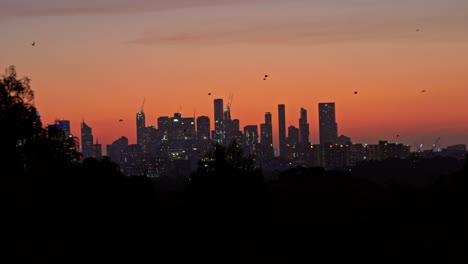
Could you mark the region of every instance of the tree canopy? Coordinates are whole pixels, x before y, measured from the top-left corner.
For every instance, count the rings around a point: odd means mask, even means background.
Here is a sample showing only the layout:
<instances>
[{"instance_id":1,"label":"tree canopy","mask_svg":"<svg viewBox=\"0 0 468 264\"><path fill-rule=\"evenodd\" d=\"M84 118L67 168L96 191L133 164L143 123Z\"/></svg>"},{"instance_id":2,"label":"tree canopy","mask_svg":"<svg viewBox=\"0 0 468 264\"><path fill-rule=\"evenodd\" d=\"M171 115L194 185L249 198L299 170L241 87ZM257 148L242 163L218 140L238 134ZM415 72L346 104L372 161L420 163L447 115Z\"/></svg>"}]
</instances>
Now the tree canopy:
<instances>
[{"instance_id":1,"label":"tree canopy","mask_svg":"<svg viewBox=\"0 0 468 264\"><path fill-rule=\"evenodd\" d=\"M0 139L0 154L1 170L11 175L22 175L29 170L41 167L48 167L52 162L54 166L68 166L78 155L78 142L76 138L72 136L66 135L60 131L43 127L39 113L34 104L34 92L31 87L31 80L27 77L19 78L15 66L10 66L0 78L0 123L2 127Z\"/></svg>"},{"instance_id":2,"label":"tree canopy","mask_svg":"<svg viewBox=\"0 0 468 264\"><path fill-rule=\"evenodd\" d=\"M210 151L205 154L204 158L199 161L198 168L189 178L189 186L196 189L211 190L215 190L223 192L228 191L244 191L253 187L258 187L263 181L261 170L255 167L255 161L254 157L245 157L242 149L236 140L226 146L219 144L215 144Z\"/></svg>"}]
</instances>

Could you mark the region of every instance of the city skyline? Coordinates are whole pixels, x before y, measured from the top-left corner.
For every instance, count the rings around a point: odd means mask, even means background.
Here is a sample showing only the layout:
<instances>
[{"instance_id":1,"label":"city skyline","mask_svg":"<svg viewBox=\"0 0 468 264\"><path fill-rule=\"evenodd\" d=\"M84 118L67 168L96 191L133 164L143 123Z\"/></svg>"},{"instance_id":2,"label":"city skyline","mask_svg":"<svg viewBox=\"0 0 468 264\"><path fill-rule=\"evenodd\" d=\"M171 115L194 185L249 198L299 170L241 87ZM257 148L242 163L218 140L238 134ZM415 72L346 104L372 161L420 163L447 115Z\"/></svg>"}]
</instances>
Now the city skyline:
<instances>
[{"instance_id":1,"label":"city skyline","mask_svg":"<svg viewBox=\"0 0 468 264\"><path fill-rule=\"evenodd\" d=\"M417 142L412 144L400 140L400 134L395 135L395 140L385 138L381 138L374 142L357 142L343 133L338 133L338 125L335 121L335 102L318 102L319 118L317 126L317 133L319 137L317 142L310 142L310 136L309 125L307 121L307 109L303 108L300 109L298 126L289 124L287 131L297 130L297 143L302 142L313 145L344 144L342 138L351 140L353 144L374 145L380 142L386 142L406 145L410 147L412 151L431 150L435 151L450 146L462 144L467 145L461 142L444 145L440 144L440 136L433 141L426 144L421 142ZM173 116L169 115L161 116L157 117L157 124L153 124L145 125L145 114L143 105L136 114L135 120L137 125L135 132L136 138L140 132L142 141L146 129L149 128L166 131L169 120L174 118L183 121L192 122L191 128L195 134L189 138L200 140L207 139L223 144L229 143L226 132L233 129L229 124L226 119L232 121L230 115L224 116L217 120L212 120L207 116L194 116L190 117L184 116L179 112L173 113ZM265 112L265 123L259 124L249 124L237 127L244 138L244 132L248 131L253 134L253 127L257 128L255 133L257 142L261 145L269 145L271 141L267 138L262 140L261 134L263 129L269 129L265 131L269 135L273 134L273 150L277 156L281 156L280 132L281 126L278 126L276 133L272 125L272 114L269 112ZM79 135L75 135L80 139L80 145L84 146L87 145L98 144L98 138L93 143L92 128L83 121L81 123L81 131ZM219 112L223 109L225 115L228 107L224 107L222 99L218 98L214 100L214 115L221 115ZM287 151L286 146L290 140L291 132L285 132L283 158ZM278 104L278 125L281 118L281 113L284 115L286 106L283 104ZM72 126L69 120L55 120L61 123L65 123L69 134ZM123 137L128 139L129 135L121 135L120 137L105 145L110 145L118 141ZM144 141L138 142L128 142L129 145L141 145ZM270 128L263 128L264 124L269 124ZM240 120L234 119L239 124ZM187 128L187 133L191 129ZM82 138L86 135L86 139Z\"/></svg>"},{"instance_id":2,"label":"city skyline","mask_svg":"<svg viewBox=\"0 0 468 264\"><path fill-rule=\"evenodd\" d=\"M383 2L366 0L336 1L229 1L89 1L69 2L53 0L40 1L18 0L1 6L0 15L0 34L10 37L2 39L1 69L15 64L19 76L31 77L31 86L36 94L35 103L44 124L52 124L56 118L70 120L72 133L79 136L82 117L93 130L94 138L105 146L125 135L131 144L136 142L135 114L145 100L146 125L156 125L158 116L170 116L179 111L185 116L206 116L213 120L213 98L222 98L226 103L230 95L234 95L229 115L240 120L240 127L264 124L264 113L272 112L274 143L278 147L278 127L277 104L286 105L286 127L299 125L298 120L301 107L307 110L311 144L319 143L317 103L322 102L335 102L338 134L350 137L353 142L374 143L381 139L403 142L412 145L422 143L426 149L440 136L440 145L468 144L468 110L466 106L468 79L465 72L468 67L468 37L466 33L468 3L464 1L427 1L419 0Z\"/></svg>"}]
</instances>

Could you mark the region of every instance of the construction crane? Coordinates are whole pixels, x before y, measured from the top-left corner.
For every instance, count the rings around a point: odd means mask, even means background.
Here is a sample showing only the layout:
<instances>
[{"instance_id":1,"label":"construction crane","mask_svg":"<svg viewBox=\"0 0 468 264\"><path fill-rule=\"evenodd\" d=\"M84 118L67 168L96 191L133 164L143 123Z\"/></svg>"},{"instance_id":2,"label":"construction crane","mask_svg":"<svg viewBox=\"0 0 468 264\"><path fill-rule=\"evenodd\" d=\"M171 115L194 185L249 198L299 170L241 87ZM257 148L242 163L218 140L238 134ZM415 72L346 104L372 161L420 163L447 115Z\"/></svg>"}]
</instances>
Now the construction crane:
<instances>
[{"instance_id":1,"label":"construction crane","mask_svg":"<svg viewBox=\"0 0 468 264\"><path fill-rule=\"evenodd\" d=\"M230 110L231 108L233 99L233 95L232 92L229 96L227 104L227 108L228 106Z\"/></svg>"},{"instance_id":2,"label":"construction crane","mask_svg":"<svg viewBox=\"0 0 468 264\"><path fill-rule=\"evenodd\" d=\"M224 111L224 119L227 120L231 120L231 108L232 104L233 96L234 95L230 94Z\"/></svg>"},{"instance_id":3,"label":"construction crane","mask_svg":"<svg viewBox=\"0 0 468 264\"><path fill-rule=\"evenodd\" d=\"M145 99L144 97L142 104L140 108L140 112L144 112L144 109Z\"/></svg>"},{"instance_id":4,"label":"construction crane","mask_svg":"<svg viewBox=\"0 0 468 264\"><path fill-rule=\"evenodd\" d=\"M422 152L423 146L422 142L421 144L417 146L418 152Z\"/></svg>"},{"instance_id":5,"label":"construction crane","mask_svg":"<svg viewBox=\"0 0 468 264\"><path fill-rule=\"evenodd\" d=\"M432 146L432 152L436 152L435 151L439 152L440 150L440 148L436 149L437 145L438 145L440 140L440 135L435 141Z\"/></svg>"}]
</instances>

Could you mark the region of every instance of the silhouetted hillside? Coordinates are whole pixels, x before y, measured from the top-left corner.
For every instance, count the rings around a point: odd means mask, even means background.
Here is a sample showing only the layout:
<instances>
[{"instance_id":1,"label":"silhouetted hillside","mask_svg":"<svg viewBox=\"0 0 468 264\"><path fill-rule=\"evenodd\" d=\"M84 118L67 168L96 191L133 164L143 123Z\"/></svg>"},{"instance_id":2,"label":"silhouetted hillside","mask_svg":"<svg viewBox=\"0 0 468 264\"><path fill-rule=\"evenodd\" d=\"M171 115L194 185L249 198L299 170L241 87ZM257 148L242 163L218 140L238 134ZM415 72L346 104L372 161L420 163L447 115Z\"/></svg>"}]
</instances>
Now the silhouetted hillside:
<instances>
[{"instance_id":1,"label":"silhouetted hillside","mask_svg":"<svg viewBox=\"0 0 468 264\"><path fill-rule=\"evenodd\" d=\"M278 181L261 183L247 189L235 183L227 190L229 183L223 182L221 190L211 182L203 182L207 187L188 188L182 191L158 191L155 181L142 177L126 177L108 160L97 161L90 159L60 175L36 175L16 181L9 194L6 232L9 243L9 253L15 255L18 260L62 261L80 263L92 261L144 263L162 261L167 262L190 261L251 263L260 261L273 263L296 262L304 263L319 260L389 262L404 260L424 261L437 259L445 262L449 257L458 256L463 252L466 219L466 170L439 177L434 184L426 188L414 188L396 183L386 187L362 178L357 179L349 172L327 171L320 168L299 167L282 172Z\"/></svg>"}]
</instances>

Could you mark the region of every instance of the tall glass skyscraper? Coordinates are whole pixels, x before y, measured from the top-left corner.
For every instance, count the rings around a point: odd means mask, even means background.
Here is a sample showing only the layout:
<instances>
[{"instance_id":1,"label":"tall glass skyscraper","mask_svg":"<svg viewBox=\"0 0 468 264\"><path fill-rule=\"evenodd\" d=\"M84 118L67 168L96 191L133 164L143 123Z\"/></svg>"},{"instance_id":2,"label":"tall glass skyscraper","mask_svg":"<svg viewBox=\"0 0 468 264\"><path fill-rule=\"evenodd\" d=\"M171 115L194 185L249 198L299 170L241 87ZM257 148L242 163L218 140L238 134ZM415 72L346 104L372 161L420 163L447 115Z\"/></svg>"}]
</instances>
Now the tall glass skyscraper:
<instances>
[{"instance_id":1,"label":"tall glass skyscraper","mask_svg":"<svg viewBox=\"0 0 468 264\"><path fill-rule=\"evenodd\" d=\"M302 107L300 111L299 128L299 137L300 135L299 142L302 144L308 144L309 142L309 125L307 122L307 110L303 108Z\"/></svg>"},{"instance_id":2,"label":"tall glass skyscraper","mask_svg":"<svg viewBox=\"0 0 468 264\"><path fill-rule=\"evenodd\" d=\"M81 142L83 158L88 158L93 156L93 142L92 128L86 124L83 119L81 126Z\"/></svg>"},{"instance_id":3,"label":"tall glass skyscraper","mask_svg":"<svg viewBox=\"0 0 468 264\"><path fill-rule=\"evenodd\" d=\"M208 116L199 116L197 119L196 128L197 126L197 136L198 140L209 140L210 138L210 120Z\"/></svg>"},{"instance_id":4,"label":"tall glass skyscraper","mask_svg":"<svg viewBox=\"0 0 468 264\"><path fill-rule=\"evenodd\" d=\"M279 132L280 157L286 157L286 144L287 146L286 137L286 129L285 110L285 105L283 104L279 104L278 107L278 112Z\"/></svg>"},{"instance_id":5,"label":"tall glass skyscraper","mask_svg":"<svg viewBox=\"0 0 468 264\"><path fill-rule=\"evenodd\" d=\"M145 127L146 127L145 122L145 116L144 111L142 106L140 110L136 115L136 119L137 135L137 144L141 146L142 146L144 141Z\"/></svg>"},{"instance_id":6,"label":"tall glass skyscraper","mask_svg":"<svg viewBox=\"0 0 468 264\"><path fill-rule=\"evenodd\" d=\"M319 103L319 132L320 144L323 145L328 144L332 144L336 143L338 135L336 119L335 118L335 103L331 102L327 102L325 103Z\"/></svg>"},{"instance_id":7,"label":"tall glass skyscraper","mask_svg":"<svg viewBox=\"0 0 468 264\"><path fill-rule=\"evenodd\" d=\"M224 143L224 136L225 130L224 132L223 112L224 112L223 105L223 99L214 99L214 132L212 137L216 142L220 143Z\"/></svg>"}]
</instances>

